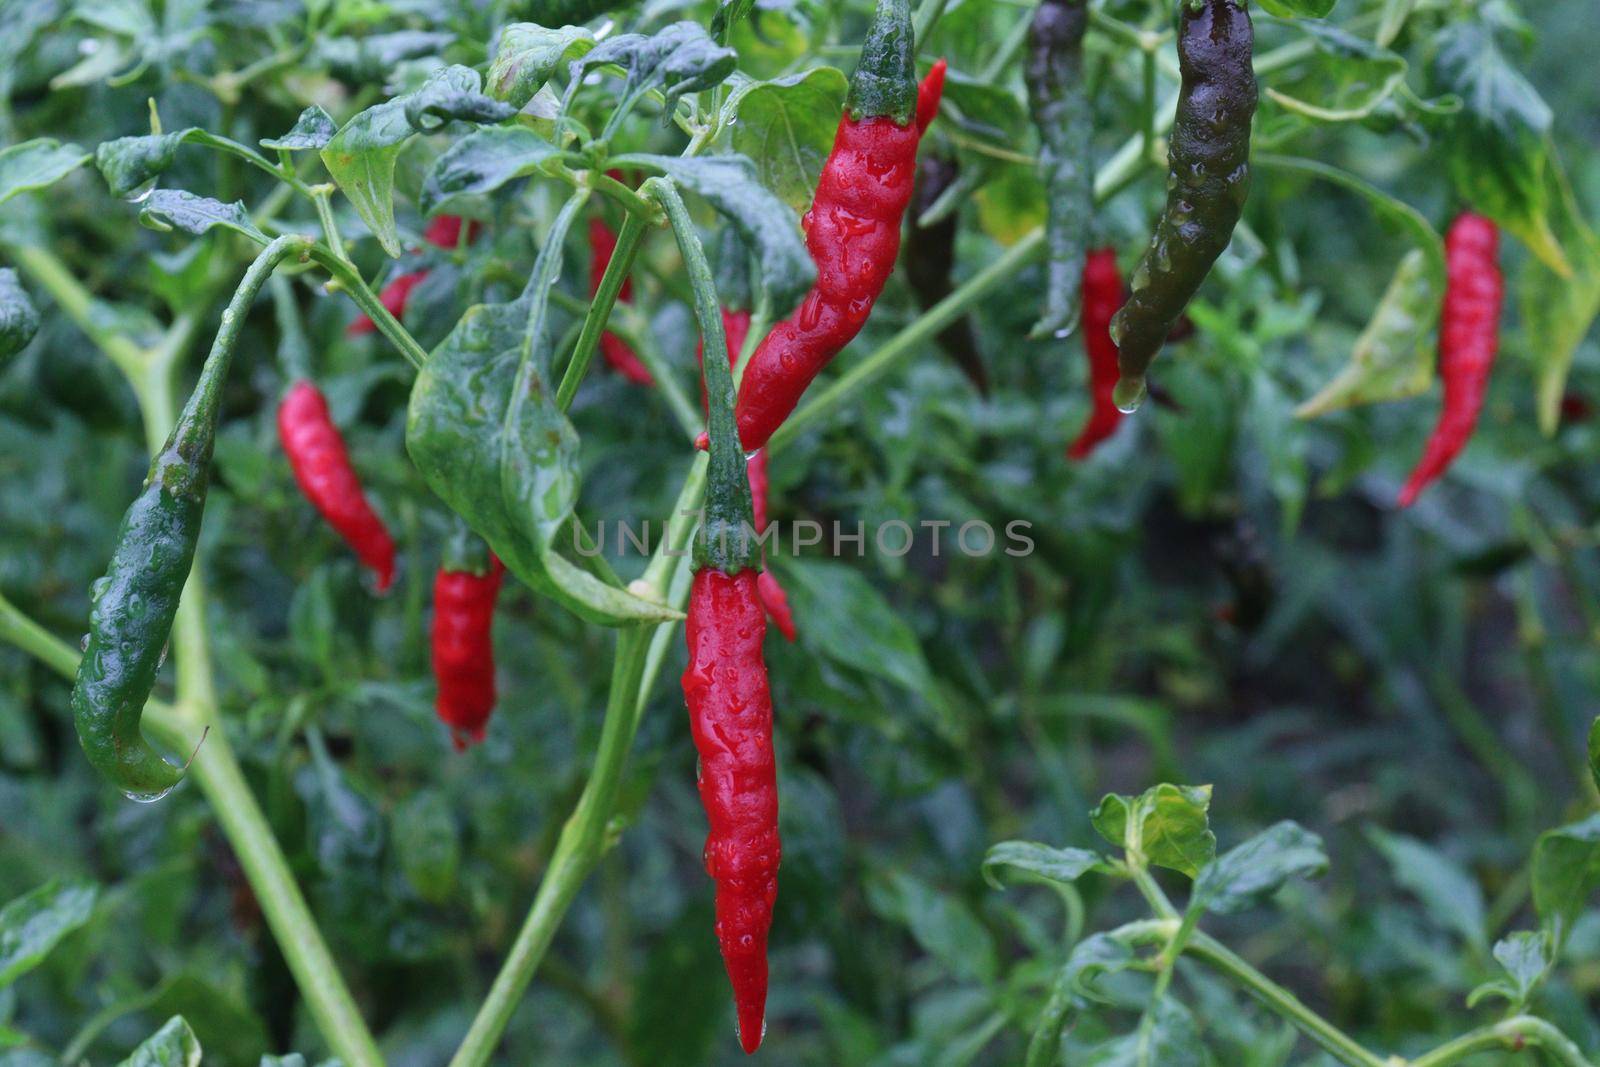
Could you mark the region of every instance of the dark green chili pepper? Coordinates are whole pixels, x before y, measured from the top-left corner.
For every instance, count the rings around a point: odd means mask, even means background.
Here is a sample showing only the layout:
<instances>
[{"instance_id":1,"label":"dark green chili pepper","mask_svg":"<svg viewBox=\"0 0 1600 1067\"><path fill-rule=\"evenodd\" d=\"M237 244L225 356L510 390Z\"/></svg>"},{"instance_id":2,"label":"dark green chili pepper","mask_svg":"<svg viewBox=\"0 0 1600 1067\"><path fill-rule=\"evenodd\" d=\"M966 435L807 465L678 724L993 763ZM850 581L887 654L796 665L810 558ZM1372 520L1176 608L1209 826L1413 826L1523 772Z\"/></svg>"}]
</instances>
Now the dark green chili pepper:
<instances>
[{"instance_id":1,"label":"dark green chili pepper","mask_svg":"<svg viewBox=\"0 0 1600 1067\"><path fill-rule=\"evenodd\" d=\"M1115 393L1116 404L1126 412L1135 409L1146 394L1145 373L1183 311L1230 240L1248 194L1251 124L1258 97L1252 63L1253 31L1249 13L1240 0L1183 0L1178 46L1182 84L1169 148L1167 201L1147 251L1131 277L1131 296L1112 322L1112 336L1119 346L1121 378Z\"/></svg>"},{"instance_id":2,"label":"dark green chili pepper","mask_svg":"<svg viewBox=\"0 0 1600 1067\"><path fill-rule=\"evenodd\" d=\"M304 237L286 236L273 241L252 264L223 315L217 336L193 391L160 452L154 457L143 490L124 515L118 542L105 576L95 584L90 633L70 700L80 741L92 765L135 799L153 799L170 790L181 778L184 770L167 762L144 740L140 728L143 709L154 684L193 559L203 513L222 389L235 345L252 302L276 265L289 254L301 252L310 244Z\"/></svg>"},{"instance_id":3,"label":"dark green chili pepper","mask_svg":"<svg viewBox=\"0 0 1600 1067\"><path fill-rule=\"evenodd\" d=\"M1031 114L1040 136L1039 167L1046 188L1048 211L1046 226L1047 280L1041 317L1030 336L1066 336L1076 327L1080 312L1079 294L1088 240L1088 229L1093 203L1090 151L1091 115L1082 81L1083 42L1088 24L1087 0L1040 0L1030 27L1028 59L1025 72Z\"/></svg>"},{"instance_id":4,"label":"dark green chili pepper","mask_svg":"<svg viewBox=\"0 0 1600 1067\"><path fill-rule=\"evenodd\" d=\"M904 268L909 283L922 309L928 310L951 293L958 217L955 211L946 212L936 221L924 226L918 221L958 179L959 167L955 160L929 153L919 163L903 257ZM970 319L963 316L944 328L936 338L939 346L958 366L981 394L988 395L987 373Z\"/></svg>"}]
</instances>

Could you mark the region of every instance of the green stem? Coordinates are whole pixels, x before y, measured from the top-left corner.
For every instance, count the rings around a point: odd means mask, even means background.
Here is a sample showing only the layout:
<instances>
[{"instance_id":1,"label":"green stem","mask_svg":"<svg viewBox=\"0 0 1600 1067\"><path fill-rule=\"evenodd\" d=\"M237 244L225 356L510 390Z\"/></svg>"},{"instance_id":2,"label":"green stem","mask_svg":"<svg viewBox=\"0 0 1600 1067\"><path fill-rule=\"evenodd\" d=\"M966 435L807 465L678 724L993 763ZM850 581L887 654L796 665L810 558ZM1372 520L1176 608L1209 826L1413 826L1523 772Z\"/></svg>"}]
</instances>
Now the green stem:
<instances>
[{"instance_id":1,"label":"green stem","mask_svg":"<svg viewBox=\"0 0 1600 1067\"><path fill-rule=\"evenodd\" d=\"M126 373L132 373L139 365L145 353L137 344L101 324L94 315L94 298L55 255L42 245L8 244L4 248L30 278L46 290L66 315Z\"/></svg>"},{"instance_id":2,"label":"green stem","mask_svg":"<svg viewBox=\"0 0 1600 1067\"><path fill-rule=\"evenodd\" d=\"M382 333L417 370L421 370L428 360L428 353L384 306L376 294L369 288L351 263L339 257L327 246L318 244L311 247L309 256L333 276Z\"/></svg>"},{"instance_id":3,"label":"green stem","mask_svg":"<svg viewBox=\"0 0 1600 1067\"><path fill-rule=\"evenodd\" d=\"M310 188L310 193L315 205L320 225L326 242L333 254L343 261L350 261L333 213L331 199L335 186L325 183Z\"/></svg>"},{"instance_id":4,"label":"green stem","mask_svg":"<svg viewBox=\"0 0 1600 1067\"><path fill-rule=\"evenodd\" d=\"M191 770L240 861L277 942L330 1049L350 1065L381 1067L383 1062L309 910L266 819L244 779L220 724L213 722L208 734L195 720L195 714L152 699L146 705L143 721L163 744L185 753L199 745ZM79 654L0 597L0 639L12 643L70 682L76 676Z\"/></svg>"},{"instance_id":5,"label":"green stem","mask_svg":"<svg viewBox=\"0 0 1600 1067\"><path fill-rule=\"evenodd\" d=\"M619 629L606 711L594 765L579 801L566 821L526 919L450 1067L482 1067L490 1061L511 1018L572 902L611 842L607 830L615 808L623 771L646 703L644 680L651 651L675 626L659 625L647 643L648 626ZM699 500L705 485L706 456L697 454L667 522L667 532L640 581L649 585L652 598L660 598L676 568L683 562L684 548L696 521L689 505ZM686 582L680 590L674 583L671 602L680 608L687 598ZM649 675L652 681L660 661L659 656Z\"/></svg>"},{"instance_id":6,"label":"green stem","mask_svg":"<svg viewBox=\"0 0 1600 1067\"><path fill-rule=\"evenodd\" d=\"M1355 1067L1396 1067L1392 1061L1370 1051L1301 1002L1293 993L1269 979L1224 946L1202 932L1196 931L1190 939L1186 952L1233 979L1262 1004L1300 1029L1306 1037L1340 1062Z\"/></svg>"},{"instance_id":7,"label":"green stem","mask_svg":"<svg viewBox=\"0 0 1600 1067\"><path fill-rule=\"evenodd\" d=\"M561 411L568 410L580 384L586 374L606 328L606 322L631 269L647 224L640 214L628 212L617 237L616 247L587 312L578 341L557 388L556 402Z\"/></svg>"},{"instance_id":8,"label":"green stem","mask_svg":"<svg viewBox=\"0 0 1600 1067\"><path fill-rule=\"evenodd\" d=\"M1498 1049L1516 1052L1532 1048L1543 1050L1562 1067L1592 1067L1575 1043L1556 1027L1542 1019L1521 1014L1455 1039L1424 1055L1411 1061L1409 1067L1447 1067L1479 1052Z\"/></svg>"}]
</instances>

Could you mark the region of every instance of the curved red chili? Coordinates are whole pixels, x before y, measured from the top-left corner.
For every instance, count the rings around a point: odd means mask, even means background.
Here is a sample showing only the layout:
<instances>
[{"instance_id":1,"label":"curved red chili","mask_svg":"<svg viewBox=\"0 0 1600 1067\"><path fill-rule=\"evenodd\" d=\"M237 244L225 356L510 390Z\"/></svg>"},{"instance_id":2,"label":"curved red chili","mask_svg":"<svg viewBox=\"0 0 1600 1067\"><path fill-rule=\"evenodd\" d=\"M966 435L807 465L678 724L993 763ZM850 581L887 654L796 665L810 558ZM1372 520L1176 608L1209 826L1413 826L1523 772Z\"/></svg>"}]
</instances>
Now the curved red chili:
<instances>
[{"instance_id":1,"label":"curved red chili","mask_svg":"<svg viewBox=\"0 0 1600 1067\"><path fill-rule=\"evenodd\" d=\"M643 385L653 384L653 377L629 345L614 333L607 331L601 337L600 348L605 361L616 371L632 382ZM589 240L591 252L590 275L591 298L597 291L617 246L617 236L605 221L595 216L589 223ZM632 293L631 279L625 279L617 297L619 302L626 303L630 301Z\"/></svg>"},{"instance_id":2,"label":"curved red chili","mask_svg":"<svg viewBox=\"0 0 1600 1067\"><path fill-rule=\"evenodd\" d=\"M458 751L483 740L486 724L496 704L495 668L492 638L493 614L504 571L499 559L490 553L488 566L482 573L443 566L436 572L433 588L433 617L430 634L433 671L437 687L436 714L450 730L452 741Z\"/></svg>"},{"instance_id":3,"label":"curved red chili","mask_svg":"<svg viewBox=\"0 0 1600 1067\"><path fill-rule=\"evenodd\" d=\"M903 124L886 115L854 116L848 111L841 117L833 147L822 171L812 205L803 220L807 245L819 273L816 285L789 318L777 324L753 354L739 388L737 412L741 440L746 450L760 449L792 411L813 379L860 331L892 270L899 250L902 217L913 192L916 150L922 134L937 113L946 67L942 59L933 66L918 88L915 121Z\"/></svg>"},{"instance_id":4,"label":"curved red chili","mask_svg":"<svg viewBox=\"0 0 1600 1067\"><path fill-rule=\"evenodd\" d=\"M1439 341L1439 364L1444 392L1442 411L1420 460L1400 492L1399 506L1409 507L1423 490L1448 468L1470 439L1478 418L1497 351L1504 285L1498 263L1498 230L1491 220L1468 211L1457 216L1446 235L1447 283L1441 313Z\"/></svg>"},{"instance_id":5,"label":"curved red chili","mask_svg":"<svg viewBox=\"0 0 1600 1067\"><path fill-rule=\"evenodd\" d=\"M741 1046L752 1054L763 1040L768 973L766 949L776 895L781 846L778 829L778 798L772 734L773 709L762 650L765 628L756 569L746 567L731 575L707 565L694 574L685 629L690 659L682 678L699 765L697 785L710 826L703 853L706 870L716 884L716 934L734 994Z\"/></svg>"},{"instance_id":6,"label":"curved red chili","mask_svg":"<svg viewBox=\"0 0 1600 1067\"><path fill-rule=\"evenodd\" d=\"M1110 333L1110 321L1125 300L1125 292L1114 249L1104 248L1090 252L1085 262L1082 281L1082 330L1084 347L1089 366L1089 378L1092 406L1090 416L1066 454L1074 460L1083 460L1103 441L1114 433L1124 416L1113 401L1113 392L1119 377L1118 348Z\"/></svg>"},{"instance_id":7,"label":"curved red chili","mask_svg":"<svg viewBox=\"0 0 1600 1067\"><path fill-rule=\"evenodd\" d=\"M375 573L378 591L386 591L394 578L395 546L385 526L370 505L351 464L343 437L332 421L323 393L310 381L302 380L293 383L278 407L277 417L280 439L302 493L346 541L364 564Z\"/></svg>"},{"instance_id":8,"label":"curved red chili","mask_svg":"<svg viewBox=\"0 0 1600 1067\"><path fill-rule=\"evenodd\" d=\"M397 319L403 319L404 311L412 290L428 276L429 270L410 271L395 277L379 292L379 300L387 311ZM423 232L424 240L440 249L454 249L458 246L464 221L459 215L440 215L431 220ZM346 334L353 337L374 332L377 327L371 318L362 314L347 327ZM479 223L473 221L468 225L467 238L469 242L475 240L481 228Z\"/></svg>"}]
</instances>

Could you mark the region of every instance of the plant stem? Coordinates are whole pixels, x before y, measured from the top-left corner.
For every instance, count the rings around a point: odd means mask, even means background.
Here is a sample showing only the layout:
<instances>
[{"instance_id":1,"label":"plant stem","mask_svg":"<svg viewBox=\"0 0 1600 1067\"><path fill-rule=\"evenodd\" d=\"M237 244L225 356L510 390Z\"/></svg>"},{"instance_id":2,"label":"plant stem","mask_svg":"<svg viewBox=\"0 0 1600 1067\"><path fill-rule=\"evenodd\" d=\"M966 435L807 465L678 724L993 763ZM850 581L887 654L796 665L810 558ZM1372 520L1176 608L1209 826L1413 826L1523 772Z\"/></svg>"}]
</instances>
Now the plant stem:
<instances>
[{"instance_id":1,"label":"plant stem","mask_svg":"<svg viewBox=\"0 0 1600 1067\"><path fill-rule=\"evenodd\" d=\"M383 1061L342 980L270 827L241 773L219 722L211 722L204 744L200 744L190 771L205 795L242 866L274 936L329 1047L349 1065L381 1067ZM69 681L76 675L80 655L0 596L0 639L12 643ZM180 751L193 751L205 728L195 711L152 699L146 703L143 721L163 744ZM214 710L204 709L206 718L214 717Z\"/></svg>"},{"instance_id":2,"label":"plant stem","mask_svg":"<svg viewBox=\"0 0 1600 1067\"><path fill-rule=\"evenodd\" d=\"M333 276L380 331L417 370L422 370L428 359L428 354L412 336L384 306L379 298L370 289L350 262L341 258L325 245L311 246L310 256Z\"/></svg>"},{"instance_id":3,"label":"plant stem","mask_svg":"<svg viewBox=\"0 0 1600 1067\"><path fill-rule=\"evenodd\" d=\"M346 986L265 817L250 790L223 732L215 724L196 754L192 769L241 865L279 947L316 1024L331 1050L349 1067L382 1067L383 1059Z\"/></svg>"},{"instance_id":4,"label":"plant stem","mask_svg":"<svg viewBox=\"0 0 1600 1067\"><path fill-rule=\"evenodd\" d=\"M556 403L560 410L567 411L587 371L606 328L606 322L631 269L645 230L645 221L640 214L628 212L617 237L616 246L588 310L574 351L568 362L557 390Z\"/></svg>"},{"instance_id":5,"label":"plant stem","mask_svg":"<svg viewBox=\"0 0 1600 1067\"><path fill-rule=\"evenodd\" d=\"M1352 1067L1394 1067L1393 1062L1366 1049L1349 1036L1301 1002L1293 993L1271 980L1217 941L1200 931L1194 931L1184 951L1226 975L1245 988L1256 1000L1300 1029L1310 1040L1339 1061Z\"/></svg>"},{"instance_id":6,"label":"plant stem","mask_svg":"<svg viewBox=\"0 0 1600 1067\"><path fill-rule=\"evenodd\" d=\"M61 309L124 373L132 373L143 358L143 350L131 340L106 328L93 316L95 299L55 255L42 245L24 245L7 243L4 249L32 279L46 290Z\"/></svg>"},{"instance_id":7,"label":"plant stem","mask_svg":"<svg viewBox=\"0 0 1600 1067\"><path fill-rule=\"evenodd\" d=\"M611 843L608 830L625 766L645 705L646 664L658 642L663 644L675 627L665 623L651 634L649 625L619 628L606 711L593 769L576 806L567 819L526 919L450 1067L481 1067L488 1063L574 898ZM697 453L667 523L668 530L640 581L650 586L650 595L659 598L683 559L683 549L696 522L689 506L703 495L707 457ZM688 585L671 585L672 603L680 608L687 596ZM657 654L648 675L652 681L661 661Z\"/></svg>"},{"instance_id":8,"label":"plant stem","mask_svg":"<svg viewBox=\"0 0 1600 1067\"><path fill-rule=\"evenodd\" d=\"M1481 1051L1500 1049L1516 1052L1532 1047L1542 1050L1563 1067L1592 1067L1578 1046L1556 1027L1542 1019L1524 1015L1510 1018L1455 1039L1422 1056L1410 1061L1409 1067L1447 1067Z\"/></svg>"}]
</instances>

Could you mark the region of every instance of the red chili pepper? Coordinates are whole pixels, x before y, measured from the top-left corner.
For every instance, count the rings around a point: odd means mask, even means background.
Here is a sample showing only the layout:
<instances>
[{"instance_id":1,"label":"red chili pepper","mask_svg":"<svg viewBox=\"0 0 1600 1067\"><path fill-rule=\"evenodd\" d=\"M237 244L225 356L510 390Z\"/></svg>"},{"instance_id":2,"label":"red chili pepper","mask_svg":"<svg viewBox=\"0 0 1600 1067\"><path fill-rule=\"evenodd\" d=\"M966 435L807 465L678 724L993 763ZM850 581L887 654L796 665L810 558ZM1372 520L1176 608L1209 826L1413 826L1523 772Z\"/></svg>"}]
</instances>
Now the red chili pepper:
<instances>
[{"instance_id":1,"label":"red chili pepper","mask_svg":"<svg viewBox=\"0 0 1600 1067\"><path fill-rule=\"evenodd\" d=\"M777 825L778 801L772 734L773 711L762 649L765 627L756 570L747 567L731 575L708 565L697 572L692 585L686 625L689 660L682 681L699 761L698 789L710 824L704 851L705 868L716 884L716 933L733 990L742 1048L752 1054L762 1041L768 976L766 948L776 894L781 848Z\"/></svg>"},{"instance_id":2,"label":"red chili pepper","mask_svg":"<svg viewBox=\"0 0 1600 1067\"><path fill-rule=\"evenodd\" d=\"M505 569L491 551L487 567L479 571L443 566L436 572L433 588L433 617L431 629L432 665L437 687L436 714L449 729L457 752L484 739L486 724L496 703L495 669L492 639L493 612Z\"/></svg>"},{"instance_id":3,"label":"red chili pepper","mask_svg":"<svg viewBox=\"0 0 1600 1067\"><path fill-rule=\"evenodd\" d=\"M938 60L918 88L914 122L898 121L886 114L853 114L849 108L841 118L832 150L823 168L812 205L803 220L807 245L819 273L816 285L789 318L777 324L754 353L739 388L737 411L741 439L746 450L760 449L792 411L815 376L859 333L892 270L899 250L902 217L912 195L918 142L938 109L947 64ZM856 79L874 76L864 65L856 71Z\"/></svg>"},{"instance_id":4,"label":"red chili pepper","mask_svg":"<svg viewBox=\"0 0 1600 1067\"><path fill-rule=\"evenodd\" d=\"M642 385L653 385L653 377L629 345L614 333L607 331L601 336L600 349L607 363L631 382ZM591 298L597 291L617 246L617 236L605 221L596 216L589 222L589 238L592 256L590 272ZM625 279L618 295L618 302L626 303L630 301L632 293L631 279Z\"/></svg>"},{"instance_id":5,"label":"red chili pepper","mask_svg":"<svg viewBox=\"0 0 1600 1067\"><path fill-rule=\"evenodd\" d=\"M1118 349L1110 334L1110 321L1125 300L1125 292L1114 249L1105 248L1090 252L1086 260L1082 280L1082 329L1084 348L1088 361L1092 408L1090 417L1066 453L1073 460L1084 460L1102 441L1114 434L1124 415L1113 402L1113 392L1119 377Z\"/></svg>"},{"instance_id":6,"label":"red chili pepper","mask_svg":"<svg viewBox=\"0 0 1600 1067\"><path fill-rule=\"evenodd\" d=\"M770 571L762 571L758 585L762 601L771 619L786 639L792 643L797 636L793 613L780 582ZM752 496L753 528L757 534L763 532L768 524L768 453L762 449L752 454L747 461L748 480ZM751 316L748 311L723 308L721 312L731 367L736 364L749 332ZM703 342L697 352L697 363L703 361ZM702 379L702 406L707 406Z\"/></svg>"},{"instance_id":7,"label":"red chili pepper","mask_svg":"<svg viewBox=\"0 0 1600 1067\"><path fill-rule=\"evenodd\" d=\"M1399 505L1409 507L1421 492L1447 469L1470 439L1481 409L1498 346L1499 323L1503 297L1503 280L1498 264L1498 230L1491 220L1468 211L1459 214L1446 235L1447 283L1442 307L1439 342L1439 364L1444 390L1443 406L1437 425L1427 441L1423 456L1401 490Z\"/></svg>"},{"instance_id":8,"label":"red chili pepper","mask_svg":"<svg viewBox=\"0 0 1600 1067\"><path fill-rule=\"evenodd\" d=\"M710 823L703 860L716 885L716 934L733 990L740 1043L751 1054L762 1043L768 976L766 947L777 890L777 872L781 856L771 697L763 655L765 624L759 587L760 561L750 530L755 524L748 464L739 444L730 363L715 358L701 361L706 392L714 401L707 412L710 437L703 522L694 546L694 574L686 620L688 663L681 680L699 760L698 788Z\"/></svg>"},{"instance_id":9,"label":"red chili pepper","mask_svg":"<svg viewBox=\"0 0 1600 1067\"><path fill-rule=\"evenodd\" d=\"M343 437L333 423L323 393L308 380L295 381L280 403L277 414L280 438L297 482L306 497L376 575L378 592L386 591L392 582L395 568L395 545L381 520L372 509L351 464Z\"/></svg>"},{"instance_id":10,"label":"red chili pepper","mask_svg":"<svg viewBox=\"0 0 1600 1067\"><path fill-rule=\"evenodd\" d=\"M387 311L397 319L402 319L411 291L428 276L429 271L425 269L405 273L395 277L379 292L379 299ZM437 247L451 250L458 246L464 219L455 215L441 215L431 220L423 232L424 240ZM353 337L375 332L377 328L371 317L362 314L347 327L346 334ZM479 223L473 221L468 226L468 242L475 240L481 228Z\"/></svg>"}]
</instances>

